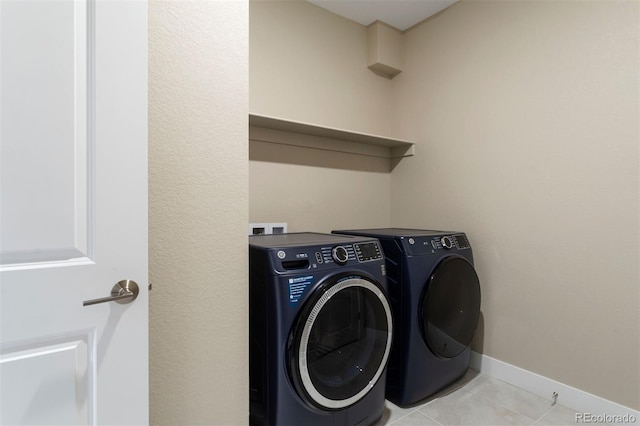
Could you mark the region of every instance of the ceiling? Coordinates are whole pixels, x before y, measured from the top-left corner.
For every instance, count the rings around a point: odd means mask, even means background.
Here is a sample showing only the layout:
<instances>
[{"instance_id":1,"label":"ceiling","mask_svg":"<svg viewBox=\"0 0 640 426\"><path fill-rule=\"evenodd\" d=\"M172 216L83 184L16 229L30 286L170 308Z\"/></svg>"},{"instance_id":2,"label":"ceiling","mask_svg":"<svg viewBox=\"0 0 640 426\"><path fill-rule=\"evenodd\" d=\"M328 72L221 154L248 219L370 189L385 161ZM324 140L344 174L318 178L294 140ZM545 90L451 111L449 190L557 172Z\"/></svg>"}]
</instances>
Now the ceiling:
<instances>
[{"instance_id":1,"label":"ceiling","mask_svg":"<svg viewBox=\"0 0 640 426\"><path fill-rule=\"evenodd\" d=\"M378 20L403 31L457 2L459 0L306 0L311 3L366 26Z\"/></svg>"}]
</instances>

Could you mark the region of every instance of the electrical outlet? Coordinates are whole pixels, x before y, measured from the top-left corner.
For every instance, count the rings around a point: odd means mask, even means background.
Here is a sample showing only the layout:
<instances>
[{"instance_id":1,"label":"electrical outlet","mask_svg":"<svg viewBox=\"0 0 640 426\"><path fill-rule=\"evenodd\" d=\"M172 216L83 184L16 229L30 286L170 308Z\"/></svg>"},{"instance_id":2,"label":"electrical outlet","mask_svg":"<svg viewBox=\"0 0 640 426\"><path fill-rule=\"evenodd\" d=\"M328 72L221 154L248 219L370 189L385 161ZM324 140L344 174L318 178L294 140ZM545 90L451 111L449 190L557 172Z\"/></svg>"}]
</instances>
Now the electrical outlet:
<instances>
[{"instance_id":1,"label":"electrical outlet","mask_svg":"<svg viewBox=\"0 0 640 426\"><path fill-rule=\"evenodd\" d=\"M249 223L249 235L255 235L278 234L282 234L287 233L287 223Z\"/></svg>"},{"instance_id":2,"label":"electrical outlet","mask_svg":"<svg viewBox=\"0 0 640 426\"><path fill-rule=\"evenodd\" d=\"M282 234L287 233L287 223L270 223L269 225L271 234Z\"/></svg>"},{"instance_id":3,"label":"electrical outlet","mask_svg":"<svg viewBox=\"0 0 640 426\"><path fill-rule=\"evenodd\" d=\"M261 235L271 233L269 229L269 224L267 223L250 223L249 226L249 235Z\"/></svg>"}]
</instances>

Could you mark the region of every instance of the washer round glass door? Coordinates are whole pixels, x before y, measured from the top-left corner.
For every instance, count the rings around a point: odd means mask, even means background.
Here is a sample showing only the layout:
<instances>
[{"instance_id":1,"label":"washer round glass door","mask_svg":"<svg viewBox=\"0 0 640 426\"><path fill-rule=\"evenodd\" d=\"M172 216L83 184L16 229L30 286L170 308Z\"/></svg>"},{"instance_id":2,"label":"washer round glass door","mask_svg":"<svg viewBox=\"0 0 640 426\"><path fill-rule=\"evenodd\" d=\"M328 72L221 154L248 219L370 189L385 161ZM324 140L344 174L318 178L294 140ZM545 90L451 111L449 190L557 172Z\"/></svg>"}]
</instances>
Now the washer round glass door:
<instances>
[{"instance_id":1,"label":"washer round glass door","mask_svg":"<svg viewBox=\"0 0 640 426\"><path fill-rule=\"evenodd\" d=\"M392 330L391 310L385 294L373 281L361 276L349 276L327 284L318 291L319 295L305 306L291 337L289 348L289 364L294 384L301 396L313 405L325 409L340 409L353 404L363 398L379 380L385 368L391 346Z\"/></svg>"},{"instance_id":2,"label":"washer round glass door","mask_svg":"<svg viewBox=\"0 0 640 426\"><path fill-rule=\"evenodd\" d=\"M478 323L480 310L480 286L478 277L472 265L465 258L452 256L445 259L439 263L428 281L422 296L421 307L421 318L423 335L431 351L438 356L445 358L452 358L461 354L471 343Z\"/></svg>"}]
</instances>

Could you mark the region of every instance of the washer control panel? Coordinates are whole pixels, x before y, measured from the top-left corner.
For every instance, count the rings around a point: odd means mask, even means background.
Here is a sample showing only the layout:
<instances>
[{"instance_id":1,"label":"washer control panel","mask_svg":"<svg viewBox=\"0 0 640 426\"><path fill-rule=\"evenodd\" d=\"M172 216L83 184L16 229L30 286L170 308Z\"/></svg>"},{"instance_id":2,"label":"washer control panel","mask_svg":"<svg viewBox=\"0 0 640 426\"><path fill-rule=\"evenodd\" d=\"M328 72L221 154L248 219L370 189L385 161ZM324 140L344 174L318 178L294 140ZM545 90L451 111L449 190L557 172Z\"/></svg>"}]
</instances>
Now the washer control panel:
<instances>
[{"instance_id":1,"label":"washer control panel","mask_svg":"<svg viewBox=\"0 0 640 426\"><path fill-rule=\"evenodd\" d=\"M315 253L316 260L320 264L329 264L334 263L340 265L344 265L348 262L355 259L355 252L352 245L348 245L327 246L321 247L319 251Z\"/></svg>"},{"instance_id":2,"label":"washer control panel","mask_svg":"<svg viewBox=\"0 0 640 426\"><path fill-rule=\"evenodd\" d=\"M365 243L360 243L354 244L355 252L359 262L365 262L382 259L383 257L381 250L377 242L369 242Z\"/></svg>"},{"instance_id":3,"label":"washer control panel","mask_svg":"<svg viewBox=\"0 0 640 426\"><path fill-rule=\"evenodd\" d=\"M371 242L348 244L350 245L341 245L329 247L322 247L321 250L315 253L316 262L320 264L333 262L339 265L344 265L350 261L357 261L361 263L366 262L383 259L382 251L377 241L371 241Z\"/></svg>"},{"instance_id":4,"label":"washer control panel","mask_svg":"<svg viewBox=\"0 0 640 426\"><path fill-rule=\"evenodd\" d=\"M257 236L250 237L250 248L257 247L268 249L270 268L279 273L287 273L336 269L346 269L360 265L368 267L374 267L378 262L384 276L384 252L379 240L373 238L312 233L294 233L292 234Z\"/></svg>"}]
</instances>

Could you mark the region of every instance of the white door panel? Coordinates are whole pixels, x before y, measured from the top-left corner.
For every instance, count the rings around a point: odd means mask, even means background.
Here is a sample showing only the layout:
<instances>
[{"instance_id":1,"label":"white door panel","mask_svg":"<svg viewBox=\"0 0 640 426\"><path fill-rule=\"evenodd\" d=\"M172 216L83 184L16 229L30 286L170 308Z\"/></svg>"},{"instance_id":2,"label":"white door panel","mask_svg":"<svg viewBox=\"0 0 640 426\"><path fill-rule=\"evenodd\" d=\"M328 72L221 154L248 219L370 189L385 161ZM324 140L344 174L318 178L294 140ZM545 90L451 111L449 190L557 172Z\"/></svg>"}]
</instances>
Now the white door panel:
<instances>
[{"instance_id":1,"label":"white door panel","mask_svg":"<svg viewBox=\"0 0 640 426\"><path fill-rule=\"evenodd\" d=\"M3 264L50 261L87 256L87 219L89 212L87 201L88 158L87 153L94 141L89 139L87 116L94 104L87 93L88 76L92 69L88 55L87 42L91 36L88 25L88 3L80 1L31 1L3 0L0 9L2 80L2 143L0 178L2 198L0 214L3 225L0 242Z\"/></svg>"},{"instance_id":2,"label":"white door panel","mask_svg":"<svg viewBox=\"0 0 640 426\"><path fill-rule=\"evenodd\" d=\"M148 424L147 128L147 5L145 1L0 0L0 383L0 424ZM126 279L137 281L141 291L136 299L128 304L110 302L84 307L82 301L109 296L114 283Z\"/></svg>"},{"instance_id":3,"label":"white door panel","mask_svg":"<svg viewBox=\"0 0 640 426\"><path fill-rule=\"evenodd\" d=\"M90 390L95 379L89 367L90 358L88 351L91 334L68 336L59 343L34 342L30 347L25 345L12 351L3 353L0 359L0 370L2 374L1 388L3 397L0 421L2 425L25 424L54 424L65 425L90 424L91 420L88 408L95 406L90 399ZM47 411L39 408L43 406L48 406Z\"/></svg>"}]
</instances>

